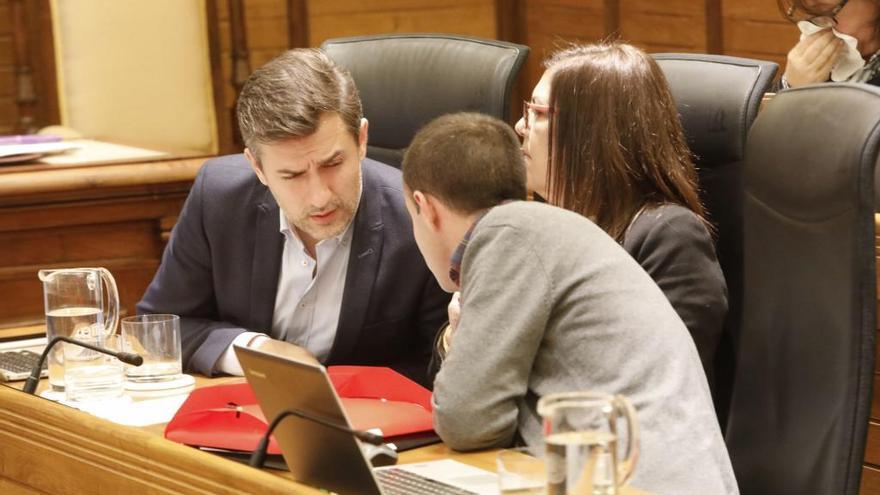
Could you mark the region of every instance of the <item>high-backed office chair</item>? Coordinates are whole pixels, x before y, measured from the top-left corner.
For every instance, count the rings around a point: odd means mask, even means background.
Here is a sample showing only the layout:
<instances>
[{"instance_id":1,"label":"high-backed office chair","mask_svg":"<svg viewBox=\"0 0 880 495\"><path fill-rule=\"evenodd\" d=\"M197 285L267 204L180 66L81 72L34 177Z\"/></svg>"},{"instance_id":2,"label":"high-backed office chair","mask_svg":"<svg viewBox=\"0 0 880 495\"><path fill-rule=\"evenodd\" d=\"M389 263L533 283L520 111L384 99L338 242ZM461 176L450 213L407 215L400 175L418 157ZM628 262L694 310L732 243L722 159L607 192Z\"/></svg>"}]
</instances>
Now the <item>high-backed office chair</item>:
<instances>
[{"instance_id":1,"label":"high-backed office chair","mask_svg":"<svg viewBox=\"0 0 880 495\"><path fill-rule=\"evenodd\" d=\"M511 88L529 52L526 46L499 41L442 34L403 34L331 39L324 42L322 47L333 60L349 70L360 92L365 115L370 122L368 157L399 167L402 159L402 151L410 142L417 130L432 119L443 114L461 111L482 112L508 121Z\"/></svg>"},{"instance_id":2,"label":"high-backed office chair","mask_svg":"<svg viewBox=\"0 0 880 495\"><path fill-rule=\"evenodd\" d=\"M217 152L218 141L208 33L208 8L204 0L184 2L173 0L95 2L90 0L52 0L51 7L58 85L58 97L62 123L87 137L171 151Z\"/></svg>"},{"instance_id":3,"label":"high-backed office chair","mask_svg":"<svg viewBox=\"0 0 880 495\"><path fill-rule=\"evenodd\" d=\"M865 85L824 84L780 92L762 111L752 128L746 152L744 219L744 295L737 372L726 438L742 494L857 494L870 408L875 359L876 299L875 256L876 166L880 152L880 89Z\"/></svg>"},{"instance_id":4,"label":"high-backed office chair","mask_svg":"<svg viewBox=\"0 0 880 495\"><path fill-rule=\"evenodd\" d=\"M714 373L709 377L719 421L725 426L735 365L736 338L739 326L742 293L742 169L747 134L756 115L763 96L768 89L778 68L776 63L725 56L694 54L655 54L654 57L665 74L682 120L683 127L699 173L701 198L716 229L716 250L728 287L729 310L720 344L716 353Z\"/></svg>"}]
</instances>

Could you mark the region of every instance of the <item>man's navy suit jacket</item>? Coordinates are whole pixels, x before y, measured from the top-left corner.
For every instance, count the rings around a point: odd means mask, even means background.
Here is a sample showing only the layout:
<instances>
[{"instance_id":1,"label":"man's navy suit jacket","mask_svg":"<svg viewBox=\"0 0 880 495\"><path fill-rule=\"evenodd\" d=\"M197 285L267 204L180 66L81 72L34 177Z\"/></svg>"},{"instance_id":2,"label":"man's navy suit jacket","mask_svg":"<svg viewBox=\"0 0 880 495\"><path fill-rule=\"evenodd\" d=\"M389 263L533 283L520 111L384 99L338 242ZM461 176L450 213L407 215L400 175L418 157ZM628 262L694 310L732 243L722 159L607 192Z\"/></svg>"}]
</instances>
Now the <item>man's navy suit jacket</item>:
<instances>
[{"instance_id":1,"label":"man's navy suit jacket","mask_svg":"<svg viewBox=\"0 0 880 495\"><path fill-rule=\"evenodd\" d=\"M173 231L157 273L138 306L138 313L169 313L181 316L183 368L210 376L217 360L238 334L247 331L270 333L285 237L279 232L279 207L267 187L260 183L242 154L211 159L200 170ZM326 364L388 365L426 385L426 371L436 333L445 320L449 295L441 290L426 265L414 241L411 222L404 204L400 171L368 159L362 162L363 192L353 225L354 231L336 337Z\"/></svg>"}]
</instances>

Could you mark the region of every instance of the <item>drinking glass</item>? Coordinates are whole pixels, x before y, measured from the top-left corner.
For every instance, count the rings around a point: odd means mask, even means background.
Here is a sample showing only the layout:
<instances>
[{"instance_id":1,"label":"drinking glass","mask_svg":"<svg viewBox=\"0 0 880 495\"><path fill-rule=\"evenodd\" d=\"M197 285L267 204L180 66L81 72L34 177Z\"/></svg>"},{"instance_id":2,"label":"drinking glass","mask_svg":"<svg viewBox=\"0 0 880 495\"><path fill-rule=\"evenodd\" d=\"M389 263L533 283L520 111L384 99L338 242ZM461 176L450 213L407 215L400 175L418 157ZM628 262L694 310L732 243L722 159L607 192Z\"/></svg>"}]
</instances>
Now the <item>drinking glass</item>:
<instances>
[{"instance_id":1,"label":"drinking glass","mask_svg":"<svg viewBox=\"0 0 880 495\"><path fill-rule=\"evenodd\" d=\"M547 494L552 495L614 495L631 475L638 455L639 432L635 412L629 401L622 396L588 392L549 394L538 401L538 412L543 418L546 449L547 477ZM626 459L621 461L618 456L618 442L625 438L627 445ZM619 419L625 419L627 430L625 436L618 428Z\"/></svg>"},{"instance_id":2,"label":"drinking glass","mask_svg":"<svg viewBox=\"0 0 880 495\"><path fill-rule=\"evenodd\" d=\"M145 361L138 367L126 367L126 378L132 382L158 382L174 380L179 377L182 371L181 358L181 348L179 316L170 314L153 314L127 317L122 320L122 332L124 351L141 355Z\"/></svg>"},{"instance_id":3,"label":"drinking glass","mask_svg":"<svg viewBox=\"0 0 880 495\"><path fill-rule=\"evenodd\" d=\"M68 401L84 402L115 398L123 395L124 383L123 365L119 360L112 356L70 343L65 342L57 344L63 346L65 396ZM118 350L118 340L116 335L105 337L100 328L91 333L81 331L75 336L77 341L113 350Z\"/></svg>"}]
</instances>

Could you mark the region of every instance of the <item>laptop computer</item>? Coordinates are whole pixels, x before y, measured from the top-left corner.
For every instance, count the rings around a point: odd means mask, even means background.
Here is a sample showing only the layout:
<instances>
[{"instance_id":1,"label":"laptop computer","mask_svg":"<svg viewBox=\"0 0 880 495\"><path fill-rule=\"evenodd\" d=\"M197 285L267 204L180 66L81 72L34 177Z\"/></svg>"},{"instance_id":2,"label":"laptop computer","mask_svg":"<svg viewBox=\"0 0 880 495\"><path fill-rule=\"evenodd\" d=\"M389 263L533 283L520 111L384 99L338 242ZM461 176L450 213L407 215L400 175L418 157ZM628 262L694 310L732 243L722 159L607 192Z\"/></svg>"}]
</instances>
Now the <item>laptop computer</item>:
<instances>
[{"instance_id":1,"label":"laptop computer","mask_svg":"<svg viewBox=\"0 0 880 495\"><path fill-rule=\"evenodd\" d=\"M362 445L353 435L328 428L317 423L294 416L289 416L279 424L274 433L286 463L295 479L311 486L344 494L378 495L403 494L471 494L486 495L498 493L497 478L494 473L451 460L446 460L371 469L364 454ZM236 347L235 350L243 370L266 417L270 421L285 409L297 409L347 427L352 427L324 367L248 348Z\"/></svg>"},{"instance_id":2,"label":"laptop computer","mask_svg":"<svg viewBox=\"0 0 880 495\"><path fill-rule=\"evenodd\" d=\"M45 336L28 336L24 338L17 338L4 341L0 341L0 381L10 381L25 380L30 374L34 366L38 363L40 355L47 344ZM44 362L41 372L42 377L48 376L48 363Z\"/></svg>"}]
</instances>

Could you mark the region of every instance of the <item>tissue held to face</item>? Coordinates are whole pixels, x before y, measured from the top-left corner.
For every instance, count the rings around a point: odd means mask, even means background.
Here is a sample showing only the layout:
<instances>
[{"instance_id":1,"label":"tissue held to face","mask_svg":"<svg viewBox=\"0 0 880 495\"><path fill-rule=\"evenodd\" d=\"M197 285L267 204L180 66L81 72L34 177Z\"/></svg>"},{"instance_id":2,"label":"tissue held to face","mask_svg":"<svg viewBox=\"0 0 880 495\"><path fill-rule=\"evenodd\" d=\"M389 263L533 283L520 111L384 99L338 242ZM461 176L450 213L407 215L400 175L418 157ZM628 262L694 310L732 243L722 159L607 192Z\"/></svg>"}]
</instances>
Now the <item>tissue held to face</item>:
<instances>
[{"instance_id":1,"label":"tissue held to face","mask_svg":"<svg viewBox=\"0 0 880 495\"><path fill-rule=\"evenodd\" d=\"M850 71L857 60L856 53L864 60L869 58L880 49L880 37L877 30L880 19L880 0L850 0L834 17L836 23L833 29L811 29L803 23L799 24L804 35L788 54L785 77L791 87L795 87L827 81L841 58L850 59L840 65L848 67L843 72ZM814 12L831 12L840 2L836 0L804 0L803 5ZM852 37L850 44L855 40L856 47L848 46L843 40ZM839 76L834 79L846 80L846 77Z\"/></svg>"}]
</instances>

